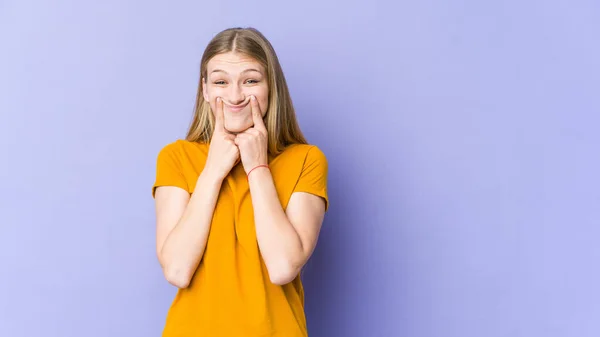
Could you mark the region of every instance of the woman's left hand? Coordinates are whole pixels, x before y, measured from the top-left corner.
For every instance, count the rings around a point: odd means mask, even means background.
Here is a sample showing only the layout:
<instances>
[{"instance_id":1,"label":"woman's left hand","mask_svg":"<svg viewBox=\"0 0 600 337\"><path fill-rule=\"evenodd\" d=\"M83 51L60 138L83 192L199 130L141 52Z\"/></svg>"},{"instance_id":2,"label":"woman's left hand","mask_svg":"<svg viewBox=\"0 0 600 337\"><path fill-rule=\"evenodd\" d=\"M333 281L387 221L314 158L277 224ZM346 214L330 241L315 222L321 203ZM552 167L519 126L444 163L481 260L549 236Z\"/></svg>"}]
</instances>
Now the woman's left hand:
<instances>
[{"instance_id":1,"label":"woman's left hand","mask_svg":"<svg viewBox=\"0 0 600 337\"><path fill-rule=\"evenodd\" d=\"M267 130L263 120L263 117L256 99L253 95L251 101L251 109L254 126L241 133L237 134L235 140L235 144L238 146L242 163L246 174L254 168L260 165L268 165L268 160L267 149L268 139Z\"/></svg>"}]
</instances>

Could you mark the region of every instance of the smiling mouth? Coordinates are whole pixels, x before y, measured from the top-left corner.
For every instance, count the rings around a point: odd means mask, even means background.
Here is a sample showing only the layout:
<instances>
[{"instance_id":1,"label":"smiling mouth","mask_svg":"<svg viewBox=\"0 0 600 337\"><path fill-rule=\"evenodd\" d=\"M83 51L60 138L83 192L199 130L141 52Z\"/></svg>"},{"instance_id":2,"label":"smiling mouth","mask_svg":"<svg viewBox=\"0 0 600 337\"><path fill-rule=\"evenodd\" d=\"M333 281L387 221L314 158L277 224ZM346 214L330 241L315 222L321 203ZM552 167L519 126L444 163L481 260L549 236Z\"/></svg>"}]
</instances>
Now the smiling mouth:
<instances>
[{"instance_id":1,"label":"smiling mouth","mask_svg":"<svg viewBox=\"0 0 600 337\"><path fill-rule=\"evenodd\" d=\"M244 104L236 105L232 105L224 102L224 105L230 109L233 110L237 111L241 110L248 105L248 102L242 103Z\"/></svg>"}]
</instances>

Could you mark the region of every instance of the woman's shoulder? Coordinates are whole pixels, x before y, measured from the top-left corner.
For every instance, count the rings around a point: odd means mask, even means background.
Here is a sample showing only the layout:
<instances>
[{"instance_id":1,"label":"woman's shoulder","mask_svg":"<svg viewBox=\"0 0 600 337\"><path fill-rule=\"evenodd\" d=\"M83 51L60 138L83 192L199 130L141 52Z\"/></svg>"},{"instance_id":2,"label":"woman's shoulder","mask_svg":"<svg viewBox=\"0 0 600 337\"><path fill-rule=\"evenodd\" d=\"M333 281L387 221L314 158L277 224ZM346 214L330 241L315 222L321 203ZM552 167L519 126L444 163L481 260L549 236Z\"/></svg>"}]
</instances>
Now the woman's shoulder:
<instances>
[{"instance_id":1,"label":"woman's shoulder","mask_svg":"<svg viewBox=\"0 0 600 337\"><path fill-rule=\"evenodd\" d=\"M322 149L318 146L314 144L292 144L285 148L277 157L278 161L283 162L289 163L291 162L307 164L310 163L316 163L322 165L327 165L327 158L325 154Z\"/></svg>"},{"instance_id":2,"label":"woman's shoulder","mask_svg":"<svg viewBox=\"0 0 600 337\"><path fill-rule=\"evenodd\" d=\"M170 142L165 145L160 149L160 153L175 155L183 155L187 153L194 152L199 152L197 151L205 152L209 145L207 144L196 142L189 141L184 139L177 139L171 142Z\"/></svg>"},{"instance_id":3,"label":"woman's shoulder","mask_svg":"<svg viewBox=\"0 0 600 337\"><path fill-rule=\"evenodd\" d=\"M282 153L291 156L305 156L309 155L314 156L321 156L325 157L325 154L319 146L315 144L292 144L285 148Z\"/></svg>"},{"instance_id":4,"label":"woman's shoulder","mask_svg":"<svg viewBox=\"0 0 600 337\"><path fill-rule=\"evenodd\" d=\"M199 170L204 166L208 153L208 144L190 141L182 139L177 139L163 146L159 151L157 160L159 165L162 163L167 163L173 166L179 167L180 170L187 170L191 169L195 171Z\"/></svg>"}]
</instances>

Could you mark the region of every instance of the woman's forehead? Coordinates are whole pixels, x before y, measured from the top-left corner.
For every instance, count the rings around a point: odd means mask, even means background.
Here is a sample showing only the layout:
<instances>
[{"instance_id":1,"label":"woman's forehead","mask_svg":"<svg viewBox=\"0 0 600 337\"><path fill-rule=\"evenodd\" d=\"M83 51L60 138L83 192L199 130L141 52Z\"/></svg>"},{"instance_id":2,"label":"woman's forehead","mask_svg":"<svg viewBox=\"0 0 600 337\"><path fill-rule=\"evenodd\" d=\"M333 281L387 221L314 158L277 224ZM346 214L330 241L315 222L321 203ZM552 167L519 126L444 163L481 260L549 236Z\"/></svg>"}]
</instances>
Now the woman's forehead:
<instances>
[{"instance_id":1,"label":"woman's forehead","mask_svg":"<svg viewBox=\"0 0 600 337\"><path fill-rule=\"evenodd\" d=\"M237 73L251 71L263 72L264 70L261 64L253 58L244 54L231 52L216 55L208 62L207 67L208 73L215 72L215 71L228 73L233 72Z\"/></svg>"}]
</instances>

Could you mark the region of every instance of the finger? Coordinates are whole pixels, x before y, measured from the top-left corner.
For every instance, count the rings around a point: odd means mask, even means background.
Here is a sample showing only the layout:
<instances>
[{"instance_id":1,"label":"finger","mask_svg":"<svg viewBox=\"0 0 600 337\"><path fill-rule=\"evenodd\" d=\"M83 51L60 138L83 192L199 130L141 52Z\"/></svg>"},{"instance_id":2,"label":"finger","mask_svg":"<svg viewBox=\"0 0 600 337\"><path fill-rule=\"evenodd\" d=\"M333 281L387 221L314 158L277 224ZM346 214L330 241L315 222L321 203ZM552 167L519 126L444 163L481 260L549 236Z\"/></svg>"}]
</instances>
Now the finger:
<instances>
[{"instance_id":1,"label":"finger","mask_svg":"<svg viewBox=\"0 0 600 337\"><path fill-rule=\"evenodd\" d=\"M253 96L255 95L251 96L251 107L252 115L254 123L254 128L262 132L266 132L266 127L264 123L262 114L259 106L255 96Z\"/></svg>"},{"instance_id":2,"label":"finger","mask_svg":"<svg viewBox=\"0 0 600 337\"><path fill-rule=\"evenodd\" d=\"M247 135L254 136L259 136L261 132L258 129L254 128L250 128L246 130L243 133Z\"/></svg>"},{"instance_id":3,"label":"finger","mask_svg":"<svg viewBox=\"0 0 600 337\"><path fill-rule=\"evenodd\" d=\"M247 140L247 136L243 133L239 133L241 134L237 134L234 139L234 143L239 146L241 144L246 140Z\"/></svg>"},{"instance_id":4,"label":"finger","mask_svg":"<svg viewBox=\"0 0 600 337\"><path fill-rule=\"evenodd\" d=\"M247 134L248 130L247 130L243 132L238 134L235 136L235 140L238 141L246 139L248 139L248 137L249 135Z\"/></svg>"},{"instance_id":5,"label":"finger","mask_svg":"<svg viewBox=\"0 0 600 337\"><path fill-rule=\"evenodd\" d=\"M215 130L222 131L224 130L224 120L223 103L221 98L217 96L215 106L216 104L215 115Z\"/></svg>"}]
</instances>

